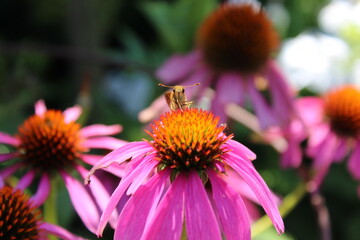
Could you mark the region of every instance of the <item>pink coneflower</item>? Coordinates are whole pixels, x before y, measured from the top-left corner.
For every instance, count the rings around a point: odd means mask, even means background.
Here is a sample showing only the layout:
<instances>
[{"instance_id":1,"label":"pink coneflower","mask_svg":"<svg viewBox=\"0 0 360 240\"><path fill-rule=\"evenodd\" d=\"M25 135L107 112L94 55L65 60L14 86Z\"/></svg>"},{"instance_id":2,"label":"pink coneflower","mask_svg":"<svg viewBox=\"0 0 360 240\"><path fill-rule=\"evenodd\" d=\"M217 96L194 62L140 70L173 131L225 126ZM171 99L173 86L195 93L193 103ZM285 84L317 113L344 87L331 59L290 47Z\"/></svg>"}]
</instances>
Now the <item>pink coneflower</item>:
<instances>
[{"instance_id":1,"label":"pink coneflower","mask_svg":"<svg viewBox=\"0 0 360 240\"><path fill-rule=\"evenodd\" d=\"M186 55L176 55L170 58L157 72L157 76L163 83L173 85L188 85L197 82L202 83L199 87L188 89L189 98L199 100L205 93L205 89L211 87L216 90L212 100L211 109L224 123L227 119L226 105L232 102L243 106L246 102L251 103L263 129L270 126L286 124L292 117L292 107L293 95L283 75L280 71L272 56L278 46L278 37L265 13L260 7L253 4L239 3L240 4L231 3L222 5L207 18L198 30L197 46L194 51ZM142 111L139 116L140 120L144 122L154 118L166 109L166 104L163 98L158 98L149 108Z\"/></svg>"},{"instance_id":2,"label":"pink coneflower","mask_svg":"<svg viewBox=\"0 0 360 240\"><path fill-rule=\"evenodd\" d=\"M99 212L105 208L106 201L110 196L99 179L95 177L93 186L86 187L71 174L74 170L83 178L88 171L81 162L93 164L103 156L87 154L90 149L95 148L113 150L123 145L126 142L107 136L121 132L121 126L117 125L107 126L99 124L87 126L82 128L79 124L75 122L81 114L81 108L77 106L68 109L63 112L56 110L49 110L48 111L42 99L35 104L35 115L30 117L18 128L18 132L14 137L0 132L0 143L11 145L16 149L13 152L0 154L0 162L5 162L5 168L0 171L0 175L5 179L20 169L24 169L28 172L19 180L19 186L29 186L35 178L40 177L40 181L44 181L44 184L50 185L50 177L58 173L63 179L68 191L73 205L76 211L86 226L91 231L95 231L100 216ZM15 161L10 161L13 159L18 159Z\"/></svg>"},{"instance_id":3,"label":"pink coneflower","mask_svg":"<svg viewBox=\"0 0 360 240\"><path fill-rule=\"evenodd\" d=\"M48 234L54 235L65 240L81 240L82 238L74 235L59 226L42 221L41 216L41 212L39 208L45 198L44 191L30 198L20 189L15 189L11 187L2 185L2 182L0 185L0 204L1 208L0 215L0 239L13 240L30 240L47 239Z\"/></svg>"},{"instance_id":4,"label":"pink coneflower","mask_svg":"<svg viewBox=\"0 0 360 240\"><path fill-rule=\"evenodd\" d=\"M346 86L329 92L322 97L304 97L297 100L296 105L298 113L301 118L301 122L294 122L289 131L285 131L284 137L289 141L289 146L283 156L283 166L298 167L301 163L303 156L313 158L313 163L312 168L314 172L312 179L313 188L318 188L326 175L332 163L341 161L350 153L348 165L349 172L357 179L360 179L360 90L352 86ZM305 151L302 150L301 143L307 140Z\"/></svg>"},{"instance_id":5,"label":"pink coneflower","mask_svg":"<svg viewBox=\"0 0 360 240\"><path fill-rule=\"evenodd\" d=\"M98 169L105 168L113 163L121 164L129 160L128 170L118 186L113 193L106 209L102 215L97 232L100 236L119 200L124 194L131 195L120 214L115 232L114 239L159 239L180 239L185 226L187 239L222 239L222 235L227 239L250 239L250 226L248 212L240 195L230 183L236 181L228 172L233 171L247 183L272 221L279 234L284 231L283 221L269 189L264 181L255 169L251 161L256 158L255 154L241 144L232 140L233 134L228 136L224 133L225 125L218 126L219 118L215 118L211 112L195 109L176 110L166 113L151 125L152 130L146 132L152 137L151 141L132 142L112 152L95 164L89 174L89 178Z\"/></svg>"}]
</instances>

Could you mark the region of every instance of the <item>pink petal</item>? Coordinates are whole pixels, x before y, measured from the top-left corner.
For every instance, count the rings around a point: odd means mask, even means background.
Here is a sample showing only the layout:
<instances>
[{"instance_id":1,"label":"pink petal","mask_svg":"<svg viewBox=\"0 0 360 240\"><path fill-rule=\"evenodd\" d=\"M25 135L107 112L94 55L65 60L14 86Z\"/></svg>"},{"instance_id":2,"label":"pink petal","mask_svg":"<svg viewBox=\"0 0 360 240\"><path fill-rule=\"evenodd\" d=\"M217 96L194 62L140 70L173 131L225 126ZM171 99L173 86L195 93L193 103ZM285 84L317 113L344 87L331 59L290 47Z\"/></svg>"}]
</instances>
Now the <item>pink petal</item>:
<instances>
[{"instance_id":1,"label":"pink petal","mask_svg":"<svg viewBox=\"0 0 360 240\"><path fill-rule=\"evenodd\" d=\"M295 168L299 167L302 161L302 150L300 144L302 142L291 139L288 142L288 146L281 156L281 166L284 168Z\"/></svg>"},{"instance_id":2,"label":"pink petal","mask_svg":"<svg viewBox=\"0 0 360 240\"><path fill-rule=\"evenodd\" d=\"M301 118L305 123L308 126L313 126L322 122L324 117L324 102L323 98L317 97L303 97L298 99L297 99L295 104L296 110Z\"/></svg>"},{"instance_id":3,"label":"pink petal","mask_svg":"<svg viewBox=\"0 0 360 240\"><path fill-rule=\"evenodd\" d=\"M234 140L231 139L227 141L226 144L231 146L232 151L237 154L241 156L245 159L254 160L256 159L256 154L253 152L248 148L242 144Z\"/></svg>"},{"instance_id":4,"label":"pink petal","mask_svg":"<svg viewBox=\"0 0 360 240\"><path fill-rule=\"evenodd\" d=\"M237 172L236 172L231 168L226 171L226 175L224 177L223 175L223 180L227 182L227 184L231 186L234 190L238 192L243 199L245 198L259 205L260 205L260 203L257 198L253 191L250 187Z\"/></svg>"},{"instance_id":5,"label":"pink petal","mask_svg":"<svg viewBox=\"0 0 360 240\"><path fill-rule=\"evenodd\" d=\"M35 172L31 170L25 174L19 181L16 186L16 189L20 189L23 190L29 186L32 182L35 176Z\"/></svg>"},{"instance_id":6,"label":"pink petal","mask_svg":"<svg viewBox=\"0 0 360 240\"><path fill-rule=\"evenodd\" d=\"M284 224L270 190L264 181L259 174L255 169L252 163L243 159L239 157L238 158L234 158L227 154L223 158L224 162L225 162L237 172L238 172L251 188L257 197L259 201L263 207L265 211L270 218L274 225L278 233L280 234L284 232Z\"/></svg>"},{"instance_id":7,"label":"pink petal","mask_svg":"<svg viewBox=\"0 0 360 240\"><path fill-rule=\"evenodd\" d=\"M145 225L149 218L153 215L156 208L161 197L166 183L169 178L169 171L162 171L158 173L160 174L155 174L147 183L139 188L133 195L126 204L120 216L118 221L118 225L115 231L114 239L140 239L144 231Z\"/></svg>"},{"instance_id":8,"label":"pink petal","mask_svg":"<svg viewBox=\"0 0 360 240\"><path fill-rule=\"evenodd\" d=\"M187 182L186 177L180 174L176 178L171 184L160 203L153 218L151 220L147 225L144 232L142 239L145 240L158 239L161 235L161 239L172 240L179 240L181 236L183 227L184 207L184 201L185 189Z\"/></svg>"},{"instance_id":9,"label":"pink petal","mask_svg":"<svg viewBox=\"0 0 360 240\"><path fill-rule=\"evenodd\" d=\"M43 175L38 186L37 191L31 198L33 204L37 207L41 206L45 201L49 195L51 188L51 183L48 174L43 174Z\"/></svg>"},{"instance_id":10,"label":"pink petal","mask_svg":"<svg viewBox=\"0 0 360 240\"><path fill-rule=\"evenodd\" d=\"M239 74L233 74L227 73L229 74L223 74L218 80L215 88L216 92L215 96L212 101L211 108L215 115L220 117L221 122L227 122L227 117L225 111L225 103L234 103L242 105L244 101L245 85L244 81Z\"/></svg>"},{"instance_id":11,"label":"pink petal","mask_svg":"<svg viewBox=\"0 0 360 240\"><path fill-rule=\"evenodd\" d=\"M339 143L338 139L336 135L330 132L328 132L328 133L320 144L318 145L317 152L312 156L314 160L314 164L313 164L315 168L320 168L324 165L328 165L332 162L333 162L337 148L337 147Z\"/></svg>"},{"instance_id":12,"label":"pink petal","mask_svg":"<svg viewBox=\"0 0 360 240\"><path fill-rule=\"evenodd\" d=\"M175 55L170 58L157 70L156 75L163 83L168 84L174 83L183 79L191 72L199 61L200 59L200 54L198 51L194 51L189 54L185 55Z\"/></svg>"},{"instance_id":13,"label":"pink petal","mask_svg":"<svg viewBox=\"0 0 360 240\"><path fill-rule=\"evenodd\" d=\"M35 104L35 114L39 116L43 116L43 115L47 110L45 103L43 100L38 100Z\"/></svg>"},{"instance_id":14,"label":"pink petal","mask_svg":"<svg viewBox=\"0 0 360 240\"><path fill-rule=\"evenodd\" d=\"M15 164L14 164L6 168L1 170L0 173L0 178L5 179L7 178L19 169L22 165L21 163L17 163Z\"/></svg>"},{"instance_id":15,"label":"pink petal","mask_svg":"<svg viewBox=\"0 0 360 240\"><path fill-rule=\"evenodd\" d=\"M94 175L91 180L91 184L88 185L93 197L95 200L101 211L104 211L110 198L110 194L100 180ZM111 225L111 226L115 228L118 216L117 210L113 211L109 221ZM88 170L79 165L75 167L77 168L76 169L80 174L83 178L86 177Z\"/></svg>"},{"instance_id":16,"label":"pink petal","mask_svg":"<svg viewBox=\"0 0 360 240\"><path fill-rule=\"evenodd\" d=\"M210 202L204 186L196 171L191 171L188 175L186 182L185 199L185 220L187 236L189 240L197 239L198 240L204 239L205 240L217 239L222 240L221 236L219 226L214 212Z\"/></svg>"},{"instance_id":17,"label":"pink petal","mask_svg":"<svg viewBox=\"0 0 360 240\"><path fill-rule=\"evenodd\" d=\"M139 112L138 117L139 121L143 123L146 123L154 119L163 113L167 110L168 110L168 106L165 99L164 95L161 95L152 102L150 106L146 108Z\"/></svg>"},{"instance_id":18,"label":"pink petal","mask_svg":"<svg viewBox=\"0 0 360 240\"><path fill-rule=\"evenodd\" d=\"M275 112L278 123L280 125L288 124L293 116L294 112L294 95L291 91L289 84L285 77L281 72L275 61L270 60L267 65L267 69L265 73L267 77L269 84L269 88L271 96L272 106L274 112Z\"/></svg>"},{"instance_id":19,"label":"pink petal","mask_svg":"<svg viewBox=\"0 0 360 240\"><path fill-rule=\"evenodd\" d=\"M68 123L76 121L80 116L82 112L82 108L79 106L75 106L67 109L63 112L64 118L65 123Z\"/></svg>"},{"instance_id":20,"label":"pink petal","mask_svg":"<svg viewBox=\"0 0 360 240\"><path fill-rule=\"evenodd\" d=\"M85 183L88 182L91 176L95 171L99 169L108 167L110 165L115 162L119 164L120 164L130 159L139 155L145 154L154 150L149 143L148 143L144 141L139 141L141 142L132 142L125 145L113 151L105 156L92 167L85 180Z\"/></svg>"},{"instance_id":21,"label":"pink petal","mask_svg":"<svg viewBox=\"0 0 360 240\"><path fill-rule=\"evenodd\" d=\"M71 176L66 173L62 171L60 173L63 179L69 194L72 204L82 221L85 225L91 232L95 233L98 224L99 218L99 213L97 207L94 202L94 201L87 191L83 185Z\"/></svg>"},{"instance_id":22,"label":"pink petal","mask_svg":"<svg viewBox=\"0 0 360 240\"><path fill-rule=\"evenodd\" d=\"M14 146L18 146L20 144L20 140L8 134L1 132L0 133L0 143L6 144Z\"/></svg>"},{"instance_id":23,"label":"pink petal","mask_svg":"<svg viewBox=\"0 0 360 240\"><path fill-rule=\"evenodd\" d=\"M90 138L85 140L82 144L82 147L89 148L104 149L113 150L119 148L129 142L111 137L93 137L95 138Z\"/></svg>"},{"instance_id":24,"label":"pink petal","mask_svg":"<svg viewBox=\"0 0 360 240\"><path fill-rule=\"evenodd\" d=\"M147 158L145 157L143 161L134 169L133 170L128 172L128 175L124 176L121 181L117 188L116 188L111 196L106 208L103 212L97 229L97 236L101 236L107 222L108 222L112 212L113 212L120 199L126 190L132 182L133 181L138 177L142 177L144 175L148 175L150 171L153 171L158 162L152 158Z\"/></svg>"},{"instance_id":25,"label":"pink petal","mask_svg":"<svg viewBox=\"0 0 360 240\"><path fill-rule=\"evenodd\" d=\"M254 77L249 78L248 90L251 100L252 105L253 103L254 110L259 121L261 129L265 129L271 126L277 125L278 123L277 119L274 112L272 110L266 100L256 88L255 89L254 82Z\"/></svg>"},{"instance_id":26,"label":"pink petal","mask_svg":"<svg viewBox=\"0 0 360 240\"><path fill-rule=\"evenodd\" d=\"M346 155L347 155L349 148L348 142L347 140L349 139L340 138L342 139L338 139L338 144L336 148L336 150L334 154L334 162L339 162L345 159Z\"/></svg>"},{"instance_id":27,"label":"pink petal","mask_svg":"<svg viewBox=\"0 0 360 240\"><path fill-rule=\"evenodd\" d=\"M319 150L322 146L323 143L329 134L330 132L330 126L327 124L320 124L322 125L318 125L316 128L312 129L312 131L308 139L308 142L306 150L307 155L311 156L309 157L314 157L317 155L318 155Z\"/></svg>"},{"instance_id":28,"label":"pink petal","mask_svg":"<svg viewBox=\"0 0 360 240\"><path fill-rule=\"evenodd\" d=\"M117 163L113 163L115 164L109 165L108 167L101 169L112 174L120 178L124 177L126 170L126 164L124 164L118 165ZM86 163L90 165L94 165L100 160L104 157L103 156L87 154L82 154L81 157L82 160Z\"/></svg>"},{"instance_id":29,"label":"pink petal","mask_svg":"<svg viewBox=\"0 0 360 240\"><path fill-rule=\"evenodd\" d=\"M94 124L82 128L80 131L80 133L81 137L86 138L95 136L112 135L116 134L122 131L122 126L117 124L115 125L109 125L111 126L100 124Z\"/></svg>"},{"instance_id":30,"label":"pink petal","mask_svg":"<svg viewBox=\"0 0 360 240\"><path fill-rule=\"evenodd\" d=\"M360 180L360 142L358 142L350 157L348 161L348 169L349 171L356 180Z\"/></svg>"},{"instance_id":31,"label":"pink petal","mask_svg":"<svg viewBox=\"0 0 360 240\"><path fill-rule=\"evenodd\" d=\"M212 194L215 205L224 234L227 240L236 239L242 240L240 239L248 240L251 238L250 231L250 223L248 213L243 201L237 193L225 182L214 172L211 170L207 172L211 182Z\"/></svg>"},{"instance_id":32,"label":"pink petal","mask_svg":"<svg viewBox=\"0 0 360 240\"><path fill-rule=\"evenodd\" d=\"M71 233L59 226L44 222L39 225L39 229L44 231L45 232L56 236L64 240L85 240L85 239L72 234L73 233Z\"/></svg>"},{"instance_id":33,"label":"pink petal","mask_svg":"<svg viewBox=\"0 0 360 240\"><path fill-rule=\"evenodd\" d=\"M226 103L230 102L242 105L244 101L245 89L245 81L239 74L233 73L229 73L221 75L216 84L215 91L216 89L216 96L215 98L222 103Z\"/></svg>"},{"instance_id":34,"label":"pink petal","mask_svg":"<svg viewBox=\"0 0 360 240\"><path fill-rule=\"evenodd\" d=\"M10 153L0 154L0 162L3 162L7 160L15 158L19 156L19 153L15 152Z\"/></svg>"}]
</instances>

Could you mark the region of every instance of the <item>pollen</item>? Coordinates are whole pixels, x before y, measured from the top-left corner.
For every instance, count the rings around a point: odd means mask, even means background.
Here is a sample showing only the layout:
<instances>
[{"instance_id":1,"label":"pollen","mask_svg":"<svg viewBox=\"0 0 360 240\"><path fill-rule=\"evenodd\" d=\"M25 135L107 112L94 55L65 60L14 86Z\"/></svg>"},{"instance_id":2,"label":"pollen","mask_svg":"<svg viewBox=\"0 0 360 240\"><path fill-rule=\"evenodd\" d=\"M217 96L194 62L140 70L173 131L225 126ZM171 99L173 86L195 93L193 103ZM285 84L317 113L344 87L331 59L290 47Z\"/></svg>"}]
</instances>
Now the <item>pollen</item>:
<instances>
[{"instance_id":1,"label":"pollen","mask_svg":"<svg viewBox=\"0 0 360 240\"><path fill-rule=\"evenodd\" d=\"M360 133L360 91L352 86L347 86L340 89L331 92L325 96L325 113L329 120L333 131L342 136L350 136L354 137Z\"/></svg>"},{"instance_id":2,"label":"pollen","mask_svg":"<svg viewBox=\"0 0 360 240\"><path fill-rule=\"evenodd\" d=\"M277 33L274 30L272 25L265 12L254 6L247 4L223 4L216 10L204 21L199 30L197 40L198 46L203 56L204 62L216 71L235 71L243 73L253 73L259 71L264 66L267 61L276 50L279 42Z\"/></svg>"},{"instance_id":3,"label":"pollen","mask_svg":"<svg viewBox=\"0 0 360 240\"><path fill-rule=\"evenodd\" d=\"M19 127L17 136L20 140L21 144L18 148L24 163L34 169L43 172L51 172L68 167L79 157L81 150L79 146L80 140L79 133L80 125L74 122L66 123L64 119L64 116L61 111L53 110L47 110L43 116L34 115L25 121L23 125Z\"/></svg>"},{"instance_id":4,"label":"pollen","mask_svg":"<svg viewBox=\"0 0 360 240\"><path fill-rule=\"evenodd\" d=\"M150 143L156 150L158 154L159 165L161 169L168 167L176 172L185 171L192 169L199 171L204 170L210 167L213 167L216 162L221 162L221 155L227 152L221 147L227 140L233 137L232 135L226 136L223 131L227 127L223 125L218 126L219 118L215 118L213 114L207 111L194 108L193 109L179 110L168 112L161 116L159 120L156 121L151 125L152 131L146 131L153 139Z\"/></svg>"},{"instance_id":5,"label":"pollen","mask_svg":"<svg viewBox=\"0 0 360 240\"><path fill-rule=\"evenodd\" d=\"M17 240L34 240L39 239L39 234L38 225L40 218L41 211L33 207L32 207L27 196L23 194L20 190L14 190L10 187L6 186L0 189L0 239Z\"/></svg>"}]
</instances>

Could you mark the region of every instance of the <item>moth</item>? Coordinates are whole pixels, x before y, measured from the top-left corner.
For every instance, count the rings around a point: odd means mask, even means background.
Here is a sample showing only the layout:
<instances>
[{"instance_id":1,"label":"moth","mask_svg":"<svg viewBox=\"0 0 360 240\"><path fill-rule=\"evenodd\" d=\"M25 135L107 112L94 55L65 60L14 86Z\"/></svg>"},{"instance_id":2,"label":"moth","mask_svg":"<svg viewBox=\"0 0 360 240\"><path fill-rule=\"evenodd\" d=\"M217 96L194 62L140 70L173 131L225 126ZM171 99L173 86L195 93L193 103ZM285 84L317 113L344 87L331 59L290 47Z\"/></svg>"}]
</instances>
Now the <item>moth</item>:
<instances>
[{"instance_id":1,"label":"moth","mask_svg":"<svg viewBox=\"0 0 360 240\"><path fill-rule=\"evenodd\" d=\"M172 86L168 86L160 83L159 86L167 87L168 88L172 88L172 91L169 91L165 93L165 98L168 105L171 110L182 109L189 108L193 102L191 101L187 101L187 99L185 93L185 88L200 85L200 83L192 84L194 85L184 86L178 85Z\"/></svg>"}]
</instances>

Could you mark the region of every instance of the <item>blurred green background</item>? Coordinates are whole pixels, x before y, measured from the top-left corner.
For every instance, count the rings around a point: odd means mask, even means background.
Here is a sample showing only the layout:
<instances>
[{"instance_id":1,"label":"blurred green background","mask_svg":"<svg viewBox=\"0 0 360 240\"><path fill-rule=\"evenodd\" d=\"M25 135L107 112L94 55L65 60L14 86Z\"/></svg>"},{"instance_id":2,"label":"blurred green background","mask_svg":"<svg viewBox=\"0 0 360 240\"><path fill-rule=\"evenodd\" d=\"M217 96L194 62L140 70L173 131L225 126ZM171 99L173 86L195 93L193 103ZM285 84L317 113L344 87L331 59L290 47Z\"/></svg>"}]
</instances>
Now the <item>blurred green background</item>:
<instances>
[{"instance_id":1,"label":"blurred green background","mask_svg":"<svg viewBox=\"0 0 360 240\"><path fill-rule=\"evenodd\" d=\"M117 137L130 141L139 140L144 137L143 126L137 119L138 112L164 91L157 86L158 80L154 77L154 72L164 60L174 53L190 51L193 46L197 28L201 22L220 2L213 0L152 0L51 0L0 0L0 131L13 134L24 120L33 113L33 103L39 99L44 99L49 108L64 109L78 103L85 108L84 123L122 124L125 130ZM332 227L333 239L360 239L360 200L356 193L357 184L348 174L344 162L333 166L322 188L330 213ZM293 38L306 31L323 31L318 24L319 11L330 2L325 0L275 0L261 2L270 15L283 41ZM251 132L239 124L233 124L230 129L235 132L235 138L252 149L259 157L254 163L270 187L281 196L288 194L296 187L299 181L294 170L283 170L279 168L278 155L271 147L253 141ZM320 239L315 214L309 202L309 198L305 197L285 218L286 234L279 237L270 229L255 239ZM74 232L92 239L97 237L86 231L79 219L72 212L66 191L63 189L59 194L60 224ZM112 231L108 228L103 239L112 239ZM302 94L317 94L310 89L301 89ZM352 47L359 49L356 40Z\"/></svg>"}]
</instances>

